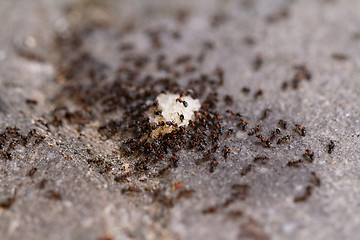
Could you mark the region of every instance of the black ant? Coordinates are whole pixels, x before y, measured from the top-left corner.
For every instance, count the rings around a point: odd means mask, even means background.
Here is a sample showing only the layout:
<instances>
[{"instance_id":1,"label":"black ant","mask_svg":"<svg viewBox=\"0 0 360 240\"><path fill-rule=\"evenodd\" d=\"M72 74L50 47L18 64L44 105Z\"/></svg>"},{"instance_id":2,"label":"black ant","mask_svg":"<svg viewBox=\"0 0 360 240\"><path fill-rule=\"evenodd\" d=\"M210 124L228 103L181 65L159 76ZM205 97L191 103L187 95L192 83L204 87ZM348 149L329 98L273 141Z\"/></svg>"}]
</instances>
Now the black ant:
<instances>
[{"instance_id":1,"label":"black ant","mask_svg":"<svg viewBox=\"0 0 360 240\"><path fill-rule=\"evenodd\" d=\"M291 140L289 139L291 139L289 135L287 135L283 137L279 139L278 138L277 144L287 143L285 142L289 141Z\"/></svg>"},{"instance_id":2,"label":"black ant","mask_svg":"<svg viewBox=\"0 0 360 240\"><path fill-rule=\"evenodd\" d=\"M1 154L2 152L3 157L5 157L7 159L11 159L11 154L7 152L2 151Z\"/></svg>"},{"instance_id":3,"label":"black ant","mask_svg":"<svg viewBox=\"0 0 360 240\"><path fill-rule=\"evenodd\" d=\"M240 117L243 116L239 113L237 113L233 111L227 110L226 112L230 113L232 116Z\"/></svg>"},{"instance_id":4,"label":"black ant","mask_svg":"<svg viewBox=\"0 0 360 240\"><path fill-rule=\"evenodd\" d=\"M215 159L211 161L210 168L210 172L214 172L218 164L218 163Z\"/></svg>"},{"instance_id":5,"label":"black ant","mask_svg":"<svg viewBox=\"0 0 360 240\"><path fill-rule=\"evenodd\" d=\"M205 214L211 214L215 213L218 209L218 207L216 206L213 206L209 207L203 210L202 213Z\"/></svg>"},{"instance_id":6,"label":"black ant","mask_svg":"<svg viewBox=\"0 0 360 240\"><path fill-rule=\"evenodd\" d=\"M310 160L311 163L314 159L314 152L313 152L308 149L306 149L304 155L304 156Z\"/></svg>"},{"instance_id":7,"label":"black ant","mask_svg":"<svg viewBox=\"0 0 360 240\"><path fill-rule=\"evenodd\" d=\"M329 145L328 146L328 153L330 154L334 151L335 145L335 143L331 140Z\"/></svg>"},{"instance_id":8,"label":"black ant","mask_svg":"<svg viewBox=\"0 0 360 240\"><path fill-rule=\"evenodd\" d=\"M238 127L245 131L247 127L247 123L243 120L241 118L239 125L238 123Z\"/></svg>"},{"instance_id":9,"label":"black ant","mask_svg":"<svg viewBox=\"0 0 360 240\"><path fill-rule=\"evenodd\" d=\"M245 94L247 94L245 95L249 94L250 90L248 87L243 87L241 91Z\"/></svg>"},{"instance_id":10,"label":"black ant","mask_svg":"<svg viewBox=\"0 0 360 240\"><path fill-rule=\"evenodd\" d=\"M114 181L118 182L122 182L123 181L132 174L128 173L123 173L125 174L118 175L114 177Z\"/></svg>"},{"instance_id":11,"label":"black ant","mask_svg":"<svg viewBox=\"0 0 360 240\"><path fill-rule=\"evenodd\" d=\"M281 133L280 129L276 128L278 129L276 129L271 132L271 137L270 135L269 141L272 142L275 138L277 135Z\"/></svg>"},{"instance_id":12,"label":"black ant","mask_svg":"<svg viewBox=\"0 0 360 240\"><path fill-rule=\"evenodd\" d=\"M199 115L197 111L195 111L194 114L196 119L200 118L199 117Z\"/></svg>"},{"instance_id":13,"label":"black ant","mask_svg":"<svg viewBox=\"0 0 360 240\"><path fill-rule=\"evenodd\" d=\"M315 172L311 172L311 174L313 177L311 181L315 186L320 186L321 182L319 178L316 174Z\"/></svg>"},{"instance_id":14,"label":"black ant","mask_svg":"<svg viewBox=\"0 0 360 240\"><path fill-rule=\"evenodd\" d=\"M293 89L295 89L299 88L302 78L302 74L300 73L296 73L293 78L291 82Z\"/></svg>"},{"instance_id":15,"label":"black ant","mask_svg":"<svg viewBox=\"0 0 360 240\"><path fill-rule=\"evenodd\" d=\"M38 144L44 140L46 138L44 136L40 136L35 140L35 144Z\"/></svg>"},{"instance_id":16,"label":"black ant","mask_svg":"<svg viewBox=\"0 0 360 240\"><path fill-rule=\"evenodd\" d=\"M48 190L48 195L46 196L50 199L57 200L62 200L62 197L60 193L54 190L50 190L49 192Z\"/></svg>"},{"instance_id":17,"label":"black ant","mask_svg":"<svg viewBox=\"0 0 360 240\"><path fill-rule=\"evenodd\" d=\"M225 159L226 158L230 155L231 149L230 148L226 146L223 151L223 155Z\"/></svg>"},{"instance_id":18,"label":"black ant","mask_svg":"<svg viewBox=\"0 0 360 240\"><path fill-rule=\"evenodd\" d=\"M259 135L255 136L260 139L262 143L263 143L268 147L270 148L271 143L270 140L266 140L263 136Z\"/></svg>"},{"instance_id":19,"label":"black ant","mask_svg":"<svg viewBox=\"0 0 360 240\"><path fill-rule=\"evenodd\" d=\"M299 196L294 199L294 202L299 202L306 201L312 194L313 187L311 186L307 186L305 192L304 191L303 195Z\"/></svg>"},{"instance_id":20,"label":"black ant","mask_svg":"<svg viewBox=\"0 0 360 240\"><path fill-rule=\"evenodd\" d=\"M26 99L26 103L30 105L37 105L38 103L38 101L34 99Z\"/></svg>"},{"instance_id":21,"label":"black ant","mask_svg":"<svg viewBox=\"0 0 360 240\"><path fill-rule=\"evenodd\" d=\"M250 136L251 136L259 132L261 129L259 125L258 124L255 128L251 128L248 134Z\"/></svg>"},{"instance_id":22,"label":"black ant","mask_svg":"<svg viewBox=\"0 0 360 240\"><path fill-rule=\"evenodd\" d=\"M297 65L299 66L295 66L295 68L298 72L300 74L307 80L309 80L307 81L311 80L312 76L311 72L308 70L306 66L302 65Z\"/></svg>"},{"instance_id":23,"label":"black ant","mask_svg":"<svg viewBox=\"0 0 360 240\"><path fill-rule=\"evenodd\" d=\"M219 139L216 133L214 131L211 136L214 142L220 141L219 140Z\"/></svg>"},{"instance_id":24,"label":"black ant","mask_svg":"<svg viewBox=\"0 0 360 240\"><path fill-rule=\"evenodd\" d=\"M268 157L264 156L259 156L254 158L254 162L257 163L266 164L269 159Z\"/></svg>"},{"instance_id":25,"label":"black ant","mask_svg":"<svg viewBox=\"0 0 360 240\"><path fill-rule=\"evenodd\" d=\"M31 137L35 136L36 132L36 129L31 129L28 134L28 137L32 136Z\"/></svg>"},{"instance_id":26,"label":"black ant","mask_svg":"<svg viewBox=\"0 0 360 240\"><path fill-rule=\"evenodd\" d=\"M12 206L16 199L17 192L15 188L15 191L13 195L14 196L9 197L5 199L2 199L0 202L0 210L1 208L5 209L9 209Z\"/></svg>"},{"instance_id":27,"label":"black ant","mask_svg":"<svg viewBox=\"0 0 360 240\"><path fill-rule=\"evenodd\" d=\"M287 127L287 122L281 119L279 121L279 125L284 129L288 128Z\"/></svg>"},{"instance_id":28,"label":"black ant","mask_svg":"<svg viewBox=\"0 0 360 240\"><path fill-rule=\"evenodd\" d=\"M300 164L304 161L301 159L297 159L299 160L289 161L287 164L287 166L292 167L300 167Z\"/></svg>"},{"instance_id":29,"label":"black ant","mask_svg":"<svg viewBox=\"0 0 360 240\"><path fill-rule=\"evenodd\" d=\"M261 96L263 95L263 91L261 89L257 91L254 95L254 99L256 100Z\"/></svg>"},{"instance_id":30,"label":"black ant","mask_svg":"<svg viewBox=\"0 0 360 240\"><path fill-rule=\"evenodd\" d=\"M37 169L35 166L34 168L33 168L29 171L27 175L30 177L34 177L32 176L36 173Z\"/></svg>"},{"instance_id":31,"label":"black ant","mask_svg":"<svg viewBox=\"0 0 360 240\"><path fill-rule=\"evenodd\" d=\"M252 166L253 165L249 164L244 168L243 168L240 174L242 176L244 176L252 170Z\"/></svg>"},{"instance_id":32,"label":"black ant","mask_svg":"<svg viewBox=\"0 0 360 240\"><path fill-rule=\"evenodd\" d=\"M265 109L261 118L259 119L261 120L265 120L268 116L270 111L271 113L271 110L269 109Z\"/></svg>"},{"instance_id":33,"label":"black ant","mask_svg":"<svg viewBox=\"0 0 360 240\"><path fill-rule=\"evenodd\" d=\"M281 86L281 88L284 92L288 87L289 83L286 81L284 81Z\"/></svg>"},{"instance_id":34,"label":"black ant","mask_svg":"<svg viewBox=\"0 0 360 240\"><path fill-rule=\"evenodd\" d=\"M219 80L218 84L221 85L223 85L224 79L224 70L220 67L219 66L216 70L216 72L218 76Z\"/></svg>"},{"instance_id":35,"label":"black ant","mask_svg":"<svg viewBox=\"0 0 360 240\"><path fill-rule=\"evenodd\" d=\"M10 152L18 143L18 141L13 141L11 142L10 142L8 147L7 152Z\"/></svg>"},{"instance_id":36,"label":"black ant","mask_svg":"<svg viewBox=\"0 0 360 240\"><path fill-rule=\"evenodd\" d=\"M49 129L49 127L48 122L47 124L44 120L38 119L37 122L38 122L44 126Z\"/></svg>"},{"instance_id":37,"label":"black ant","mask_svg":"<svg viewBox=\"0 0 360 240\"><path fill-rule=\"evenodd\" d=\"M260 54L256 55L256 56L253 62L253 69L254 71L258 71L261 67L263 63L263 60L261 55Z\"/></svg>"},{"instance_id":38,"label":"black ant","mask_svg":"<svg viewBox=\"0 0 360 240\"><path fill-rule=\"evenodd\" d=\"M183 100L181 98L177 98L176 101L176 102L183 103Z\"/></svg>"},{"instance_id":39,"label":"black ant","mask_svg":"<svg viewBox=\"0 0 360 240\"><path fill-rule=\"evenodd\" d=\"M232 97L228 95L227 94L224 98L224 100L226 104L226 105L230 106L233 105L234 102Z\"/></svg>"},{"instance_id":40,"label":"black ant","mask_svg":"<svg viewBox=\"0 0 360 240\"><path fill-rule=\"evenodd\" d=\"M306 131L305 127L302 126L297 124L296 125L295 124L296 128L301 136L305 136L306 135Z\"/></svg>"}]
</instances>

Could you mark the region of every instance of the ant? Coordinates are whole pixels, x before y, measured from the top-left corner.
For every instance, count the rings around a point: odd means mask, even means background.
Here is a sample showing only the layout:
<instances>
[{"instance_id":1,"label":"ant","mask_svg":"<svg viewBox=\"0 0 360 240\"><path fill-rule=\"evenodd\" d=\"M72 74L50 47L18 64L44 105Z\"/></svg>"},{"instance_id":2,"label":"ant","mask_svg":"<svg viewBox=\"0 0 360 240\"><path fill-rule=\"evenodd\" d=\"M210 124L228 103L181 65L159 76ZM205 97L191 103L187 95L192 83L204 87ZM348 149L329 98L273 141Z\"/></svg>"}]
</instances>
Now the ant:
<instances>
[{"instance_id":1,"label":"ant","mask_svg":"<svg viewBox=\"0 0 360 240\"><path fill-rule=\"evenodd\" d=\"M286 81L284 81L281 86L281 88L284 92L288 87L289 83Z\"/></svg>"},{"instance_id":2,"label":"ant","mask_svg":"<svg viewBox=\"0 0 360 240\"><path fill-rule=\"evenodd\" d=\"M156 110L154 114L157 115L161 115L162 114L162 110L157 110L157 112Z\"/></svg>"},{"instance_id":3,"label":"ant","mask_svg":"<svg viewBox=\"0 0 360 240\"><path fill-rule=\"evenodd\" d=\"M34 99L26 99L26 103L30 105L37 105L38 103L38 101Z\"/></svg>"},{"instance_id":4,"label":"ant","mask_svg":"<svg viewBox=\"0 0 360 240\"><path fill-rule=\"evenodd\" d=\"M224 97L224 100L226 104L226 105L230 106L234 104L233 98L231 96L227 95Z\"/></svg>"},{"instance_id":5,"label":"ant","mask_svg":"<svg viewBox=\"0 0 360 240\"><path fill-rule=\"evenodd\" d=\"M224 71L221 67L217 67L216 72L218 76L219 80L218 84L221 85L223 85L224 81Z\"/></svg>"},{"instance_id":6,"label":"ant","mask_svg":"<svg viewBox=\"0 0 360 240\"><path fill-rule=\"evenodd\" d=\"M259 135L255 136L260 139L262 143L263 143L268 147L270 148L271 143L270 140L266 140L263 136Z\"/></svg>"},{"instance_id":7,"label":"ant","mask_svg":"<svg viewBox=\"0 0 360 240\"><path fill-rule=\"evenodd\" d=\"M199 117L199 115L197 111L195 111L194 114L196 119L200 118Z\"/></svg>"},{"instance_id":8,"label":"ant","mask_svg":"<svg viewBox=\"0 0 360 240\"><path fill-rule=\"evenodd\" d=\"M229 135L233 134L233 129L229 129L227 132L227 136L231 136Z\"/></svg>"},{"instance_id":9,"label":"ant","mask_svg":"<svg viewBox=\"0 0 360 240\"><path fill-rule=\"evenodd\" d=\"M306 135L306 131L305 127L301 126L302 125L295 124L296 128L301 136L305 136Z\"/></svg>"},{"instance_id":10,"label":"ant","mask_svg":"<svg viewBox=\"0 0 360 240\"><path fill-rule=\"evenodd\" d=\"M122 182L123 181L128 177L131 175L128 173L123 173L125 174L118 175L114 177L114 181L118 182Z\"/></svg>"},{"instance_id":11,"label":"ant","mask_svg":"<svg viewBox=\"0 0 360 240\"><path fill-rule=\"evenodd\" d=\"M218 209L217 206L212 206L210 207L209 207L203 210L202 213L205 214L211 214L215 213Z\"/></svg>"},{"instance_id":12,"label":"ant","mask_svg":"<svg viewBox=\"0 0 360 240\"><path fill-rule=\"evenodd\" d=\"M269 158L265 156L259 156L254 158L254 162L257 163L266 164L267 160L269 160Z\"/></svg>"},{"instance_id":13,"label":"ant","mask_svg":"<svg viewBox=\"0 0 360 240\"><path fill-rule=\"evenodd\" d=\"M241 91L245 94L247 94L245 95L249 94L250 90L248 87L243 87Z\"/></svg>"},{"instance_id":14,"label":"ant","mask_svg":"<svg viewBox=\"0 0 360 240\"><path fill-rule=\"evenodd\" d=\"M244 176L251 171L252 167L252 166L253 165L249 164L244 168L243 168L240 174L242 175L240 176Z\"/></svg>"},{"instance_id":15,"label":"ant","mask_svg":"<svg viewBox=\"0 0 360 240\"><path fill-rule=\"evenodd\" d=\"M49 127L48 122L47 124L44 120L38 119L37 122L38 122L44 126L48 129L49 129Z\"/></svg>"},{"instance_id":16,"label":"ant","mask_svg":"<svg viewBox=\"0 0 360 240\"><path fill-rule=\"evenodd\" d=\"M307 186L305 192L304 191L303 195L299 196L294 199L294 202L300 202L305 201L311 196L313 188L312 186Z\"/></svg>"},{"instance_id":17,"label":"ant","mask_svg":"<svg viewBox=\"0 0 360 240\"><path fill-rule=\"evenodd\" d=\"M250 136L251 136L257 133L261 130L260 125L258 125L254 128L250 129L250 130L248 134Z\"/></svg>"},{"instance_id":18,"label":"ant","mask_svg":"<svg viewBox=\"0 0 360 240\"><path fill-rule=\"evenodd\" d=\"M215 142L219 141L219 139L216 133L214 132L213 131L211 138L212 136L213 141Z\"/></svg>"},{"instance_id":19,"label":"ant","mask_svg":"<svg viewBox=\"0 0 360 240\"><path fill-rule=\"evenodd\" d=\"M268 116L270 111L271 113L271 110L269 109L265 109L261 118L259 119L261 120L265 120Z\"/></svg>"},{"instance_id":20,"label":"ant","mask_svg":"<svg viewBox=\"0 0 360 240\"><path fill-rule=\"evenodd\" d=\"M243 130L245 131L247 127L247 122L245 122L245 121L241 119L239 125L238 123L238 127L239 127Z\"/></svg>"},{"instance_id":21,"label":"ant","mask_svg":"<svg viewBox=\"0 0 360 240\"><path fill-rule=\"evenodd\" d=\"M177 97L176 102L182 103L185 108L188 106L188 103L180 98L178 98Z\"/></svg>"},{"instance_id":22,"label":"ant","mask_svg":"<svg viewBox=\"0 0 360 240\"><path fill-rule=\"evenodd\" d=\"M300 73L296 73L291 82L293 89L295 89L299 88L302 78L302 74Z\"/></svg>"},{"instance_id":23,"label":"ant","mask_svg":"<svg viewBox=\"0 0 360 240\"><path fill-rule=\"evenodd\" d=\"M210 167L210 171L211 173L214 172L218 164L218 163L215 159L211 161Z\"/></svg>"},{"instance_id":24,"label":"ant","mask_svg":"<svg viewBox=\"0 0 360 240\"><path fill-rule=\"evenodd\" d=\"M304 157L308 158L310 161L311 162L313 162L314 158L314 152L313 152L308 149L306 149L304 155Z\"/></svg>"},{"instance_id":25,"label":"ant","mask_svg":"<svg viewBox=\"0 0 360 240\"><path fill-rule=\"evenodd\" d=\"M29 171L27 175L30 177L34 177L32 176L36 173L37 169L35 166L34 168L33 168Z\"/></svg>"},{"instance_id":26,"label":"ant","mask_svg":"<svg viewBox=\"0 0 360 240\"><path fill-rule=\"evenodd\" d=\"M44 136L40 136L35 140L35 144L38 144L44 140L46 138Z\"/></svg>"},{"instance_id":27,"label":"ant","mask_svg":"<svg viewBox=\"0 0 360 240\"><path fill-rule=\"evenodd\" d=\"M299 160L289 161L287 164L287 166L292 167L300 167L300 163L304 162L303 161L302 159L297 159Z\"/></svg>"},{"instance_id":28,"label":"ant","mask_svg":"<svg viewBox=\"0 0 360 240\"><path fill-rule=\"evenodd\" d=\"M271 133L271 135L269 139L271 142L274 140L277 135L281 133L280 129L276 128L278 129L273 130Z\"/></svg>"},{"instance_id":29,"label":"ant","mask_svg":"<svg viewBox=\"0 0 360 240\"><path fill-rule=\"evenodd\" d=\"M312 77L312 75L310 71L308 70L306 66L302 65L299 65L294 67L296 68L294 69L298 70L299 74L303 74L302 75L306 80L310 81Z\"/></svg>"},{"instance_id":30,"label":"ant","mask_svg":"<svg viewBox=\"0 0 360 240\"><path fill-rule=\"evenodd\" d=\"M7 152L10 152L16 145L17 143L18 145L18 141L14 140L15 141L10 142L8 147Z\"/></svg>"},{"instance_id":31,"label":"ant","mask_svg":"<svg viewBox=\"0 0 360 240\"><path fill-rule=\"evenodd\" d=\"M287 122L281 119L279 121L279 125L284 129L288 128L287 127Z\"/></svg>"},{"instance_id":32,"label":"ant","mask_svg":"<svg viewBox=\"0 0 360 240\"><path fill-rule=\"evenodd\" d=\"M225 159L226 158L230 155L231 149L228 147L226 145L223 151L223 155Z\"/></svg>"},{"instance_id":33,"label":"ant","mask_svg":"<svg viewBox=\"0 0 360 240\"><path fill-rule=\"evenodd\" d=\"M335 145L335 143L331 140L329 145L328 146L328 153L330 154L334 151Z\"/></svg>"},{"instance_id":34,"label":"ant","mask_svg":"<svg viewBox=\"0 0 360 240\"><path fill-rule=\"evenodd\" d=\"M225 112L229 113L234 116L240 117L243 116L239 113L237 113L233 111L228 110Z\"/></svg>"},{"instance_id":35,"label":"ant","mask_svg":"<svg viewBox=\"0 0 360 240\"><path fill-rule=\"evenodd\" d=\"M313 177L312 181L315 186L320 186L321 182L319 178L316 174L315 172L311 172L311 174Z\"/></svg>"},{"instance_id":36,"label":"ant","mask_svg":"<svg viewBox=\"0 0 360 240\"><path fill-rule=\"evenodd\" d=\"M261 89L257 91L254 95L254 99L256 100L261 96L263 95L263 91Z\"/></svg>"},{"instance_id":37,"label":"ant","mask_svg":"<svg viewBox=\"0 0 360 240\"><path fill-rule=\"evenodd\" d=\"M2 151L4 152L2 152L3 157L5 157L7 159L11 159L11 154L7 152Z\"/></svg>"},{"instance_id":38,"label":"ant","mask_svg":"<svg viewBox=\"0 0 360 240\"><path fill-rule=\"evenodd\" d=\"M48 198L55 200L62 200L62 197L60 193L54 190L50 190L49 192L48 190Z\"/></svg>"},{"instance_id":39,"label":"ant","mask_svg":"<svg viewBox=\"0 0 360 240\"><path fill-rule=\"evenodd\" d=\"M254 71L258 71L261 67L263 64L263 60L261 55L260 54L256 55L256 56L253 62L253 69Z\"/></svg>"},{"instance_id":40,"label":"ant","mask_svg":"<svg viewBox=\"0 0 360 240\"><path fill-rule=\"evenodd\" d=\"M279 139L278 138L277 144L280 144L285 143L290 140L290 136L288 135L287 135L283 137Z\"/></svg>"},{"instance_id":41,"label":"ant","mask_svg":"<svg viewBox=\"0 0 360 240\"><path fill-rule=\"evenodd\" d=\"M28 134L28 136L32 136L31 137L35 136L36 132L36 129L31 129Z\"/></svg>"}]
</instances>

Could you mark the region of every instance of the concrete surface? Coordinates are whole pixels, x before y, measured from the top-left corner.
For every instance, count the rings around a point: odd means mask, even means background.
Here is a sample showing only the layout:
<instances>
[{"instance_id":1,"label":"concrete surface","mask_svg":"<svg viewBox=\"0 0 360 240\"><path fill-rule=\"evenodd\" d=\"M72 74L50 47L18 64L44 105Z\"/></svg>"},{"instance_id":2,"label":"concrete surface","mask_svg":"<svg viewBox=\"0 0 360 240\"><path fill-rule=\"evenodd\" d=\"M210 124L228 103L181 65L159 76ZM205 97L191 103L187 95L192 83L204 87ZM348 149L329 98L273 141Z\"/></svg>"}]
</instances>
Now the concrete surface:
<instances>
[{"instance_id":1,"label":"concrete surface","mask_svg":"<svg viewBox=\"0 0 360 240\"><path fill-rule=\"evenodd\" d=\"M11 159L0 157L0 239L276 239L358 239L360 232L360 123L360 2L356 0L253 1L211 0L183 1L167 0L137 1L129 0L113 1L1 0L0 8L0 132L4 132L7 126L16 126L23 137L9 134L0 151L11 152ZM106 140L97 129L111 120L120 120L124 113L121 108L102 114L100 100L91 106L93 113L84 124L69 120L59 127L52 124L55 108L61 106L83 113L86 106L76 101L76 93L69 92L69 86L86 83L87 76L78 75L72 82L61 79L61 67L85 52L106 66L105 78L112 79L118 66L126 62L119 47L132 42L135 46L134 52L155 59L160 54L166 54L170 60L186 54L198 57L205 41L215 45L206 52L203 63L197 65L193 75L186 75L178 79L180 86L195 75L212 72L218 65L224 69L224 85L216 89L219 99L217 109L224 121L224 129L235 129L231 137L223 137L215 155L218 165L213 173L209 172L209 163L196 164L204 153L192 150L178 151L178 167L169 169L165 174L157 174L168 158L149 166L149 170L115 181L116 176L133 171L136 161L143 157L122 154L121 144L127 137L118 134ZM278 127L279 118L288 121L288 128L281 135L292 135L289 143L264 147L255 136L250 136L246 133L258 123L262 128L261 135L268 136L270 131ZM295 72L294 65L304 64L313 75L310 81L302 80L298 88L282 90L282 82L291 80ZM247 132L239 130L226 109L241 113L249 124ZM162 48L152 48L147 31L161 28ZM25 144L20 144L30 129L36 129L36 135ZM303 155L307 148L314 152L314 161L310 164ZM156 76L165 74L155 68L150 68L141 73ZM306 126L307 134L303 138L295 129L295 124ZM254 70L253 61L258 54L264 60L258 70ZM253 163L256 156L266 156L270 160L265 164ZM230 108L223 101L224 95L232 95L234 103ZM224 145L232 149L228 158L222 158ZM298 167L288 167L287 162L303 159ZM77 33L82 41L79 46L70 42ZM261 88L264 94L254 101L254 93ZM328 153L330 140L335 143L334 152ZM7 149L12 140L18 140L13 149ZM270 109L266 118L261 120L264 109ZM249 95L242 92L243 86L250 89ZM44 141L35 142L41 136L45 137ZM90 89L92 85L83 87L79 89ZM96 30L85 31L89 26ZM250 163L251 171L245 171ZM55 41L56 36L64 41Z\"/></svg>"}]
</instances>

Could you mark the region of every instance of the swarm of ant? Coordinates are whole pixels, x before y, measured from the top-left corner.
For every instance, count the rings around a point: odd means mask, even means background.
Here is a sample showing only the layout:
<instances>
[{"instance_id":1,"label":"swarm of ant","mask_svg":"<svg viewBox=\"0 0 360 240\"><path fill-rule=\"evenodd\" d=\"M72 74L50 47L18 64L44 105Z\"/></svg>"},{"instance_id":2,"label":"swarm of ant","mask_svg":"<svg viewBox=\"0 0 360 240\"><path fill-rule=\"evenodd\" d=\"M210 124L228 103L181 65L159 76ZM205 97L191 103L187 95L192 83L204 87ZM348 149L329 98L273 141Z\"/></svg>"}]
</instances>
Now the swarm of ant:
<instances>
[{"instance_id":1,"label":"swarm of ant","mask_svg":"<svg viewBox=\"0 0 360 240\"><path fill-rule=\"evenodd\" d=\"M187 55L178 56L175 60L171 60L161 51L163 38L167 31L149 31L149 39L152 46L152 55L136 52L136 46L130 43L123 45L120 49L122 58L113 74L108 66L86 52L77 51L91 32L102 31L95 27L90 27L80 31L73 32L66 36L58 36L57 43L62 60L58 72L58 80L63 83L64 87L58 98L69 98L78 105L79 109L71 112L66 106L58 106L52 114L53 118L51 123L58 128L65 120L72 124L77 124L80 130L90 122L108 114L119 113L118 118L111 120L102 119L105 123L99 127L98 131L104 139L123 139L119 144L120 151L125 156L135 159L132 170L114 177L116 181L121 181L131 175L147 172L155 164L161 162L166 163L159 172L160 176L169 169L178 166L178 151L191 151L199 154L196 164L207 163L212 174L221 162L232 156L230 147L222 144L224 139L232 135L234 130L246 132L254 142L267 149L273 149L288 144L297 137L288 132L292 131L295 135L306 137L307 129L299 124L289 123L283 119L278 120L277 126L268 134L264 132L260 124L273 112L269 109L265 109L259 122L254 122L240 113L232 110L224 111L219 111L218 107L219 101L218 90L225 82L225 70L220 66L207 73L194 74L201 65L207 53L213 48L213 44L206 42L200 52L199 56ZM162 94L177 96L176 103L186 108L191 106L187 99L195 99L201 103L201 107L193 113L192 118L188 118L179 112L177 121L153 120L162 118L163 110L159 108L157 98ZM291 83L294 89L298 88L301 80L311 81L311 73L303 64L295 67L296 72ZM315 158L314 153L307 148L302 159L289 162L283 166L294 167L299 167L304 164L313 162ZM102 172L110 172L111 164L106 165L102 160L89 160L90 163L106 169ZM267 156L255 154L254 163L266 164L272 160ZM234 105L234 100L230 95L226 95L223 99L227 106ZM253 164L249 164L240 173L244 176L253 169ZM260 89L254 94L254 101L265 93ZM156 68L156 73L162 73L161 77L148 70ZM251 90L246 87L242 91L247 95Z\"/></svg>"},{"instance_id":2,"label":"swarm of ant","mask_svg":"<svg viewBox=\"0 0 360 240\"><path fill-rule=\"evenodd\" d=\"M7 160L12 160L12 152L17 145L22 145L20 146L26 147L31 144L36 145L42 142L45 138L45 137L38 134L36 130L37 129L32 129L25 135L21 134L20 129L16 127L10 126L11 127L7 127L4 131L0 133L0 147L1 157L5 158Z\"/></svg>"}]
</instances>

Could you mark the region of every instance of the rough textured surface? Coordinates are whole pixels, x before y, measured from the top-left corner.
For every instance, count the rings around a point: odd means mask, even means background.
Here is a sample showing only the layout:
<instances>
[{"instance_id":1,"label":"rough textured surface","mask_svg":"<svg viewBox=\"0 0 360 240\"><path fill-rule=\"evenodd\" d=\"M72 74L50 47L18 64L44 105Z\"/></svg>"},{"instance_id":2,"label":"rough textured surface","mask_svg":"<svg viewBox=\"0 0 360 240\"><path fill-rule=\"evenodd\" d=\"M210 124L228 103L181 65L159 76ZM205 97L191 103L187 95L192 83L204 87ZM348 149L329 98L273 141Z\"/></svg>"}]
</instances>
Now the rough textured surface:
<instances>
[{"instance_id":1,"label":"rough textured surface","mask_svg":"<svg viewBox=\"0 0 360 240\"><path fill-rule=\"evenodd\" d=\"M0 161L0 239L289 239L354 239L358 237L360 221L360 180L359 176L360 140L360 2L355 0L289 1L282 0L228 1L191 0L187 1L164 0L142 1L69 1L42 0L36 1L15 0L0 2L0 132L4 133ZM169 62L178 61L181 74L176 79L180 87L187 86L190 77L211 73L220 65L224 73L224 83L216 88L218 101L215 107L223 119L224 133L215 154L216 164L202 162L203 151L183 149L176 153L178 161L177 167L163 168L169 162L168 158L148 166L148 170L138 172L136 165L142 154L123 154L122 143L129 137L118 133L105 137L99 129L112 120L117 121L124 117L124 109L112 107L106 99L79 99L78 96L87 96L89 89L105 86L114 79L121 64L126 64L127 50L146 57L151 64L161 54L165 54ZM282 136L290 135L290 141L284 144L273 143L270 148L255 136L247 133L258 124L262 126L261 135L267 138L272 130L279 127ZM62 74L64 66L81 55L74 81L67 81L71 74ZM300 64L305 65L312 75L310 80L294 81L294 74L304 74L293 67ZM150 66L140 73L163 78L168 73ZM240 113L248 124L246 131L242 131L241 124L227 109ZM194 69L184 55L199 59L204 51L203 62L197 62ZM62 108L67 108L61 124L55 118ZM306 126L306 136L301 136L294 125ZM6 130L9 125L19 128L21 136ZM314 153L314 161L303 155L308 148ZM280 119L287 120L288 126L285 131L278 123ZM330 141L335 143L333 151L328 153ZM31 129L36 129L36 136L27 135ZM102 83L86 81L90 79L102 79ZM234 132L227 138L227 131L231 128ZM109 87L107 94L116 96ZM289 84L284 91L284 81ZM227 155L225 147L232 150ZM8 146L15 140L14 147Z\"/></svg>"}]
</instances>

